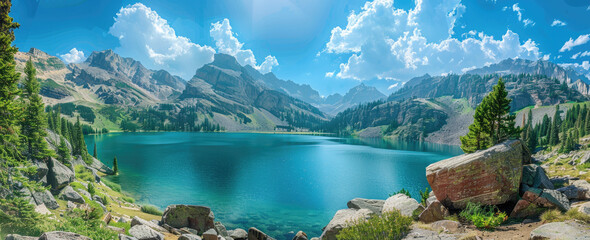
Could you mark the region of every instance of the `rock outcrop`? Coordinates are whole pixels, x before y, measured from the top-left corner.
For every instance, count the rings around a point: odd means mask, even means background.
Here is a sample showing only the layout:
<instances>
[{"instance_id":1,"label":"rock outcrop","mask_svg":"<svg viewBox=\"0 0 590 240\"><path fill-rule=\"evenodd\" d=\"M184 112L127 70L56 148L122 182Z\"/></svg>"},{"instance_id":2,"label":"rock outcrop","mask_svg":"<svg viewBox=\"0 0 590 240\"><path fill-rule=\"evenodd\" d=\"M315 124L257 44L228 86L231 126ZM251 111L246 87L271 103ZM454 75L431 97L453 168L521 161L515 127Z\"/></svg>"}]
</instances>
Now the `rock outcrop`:
<instances>
[{"instance_id":1,"label":"rock outcrop","mask_svg":"<svg viewBox=\"0 0 590 240\"><path fill-rule=\"evenodd\" d=\"M531 231L530 236L530 240L560 239L590 239L590 229L585 225L579 223L573 222L554 222L545 224Z\"/></svg>"},{"instance_id":2,"label":"rock outcrop","mask_svg":"<svg viewBox=\"0 0 590 240\"><path fill-rule=\"evenodd\" d=\"M561 188L560 188L556 190L564 194L568 199L579 200L590 200L590 183L584 180L575 180L571 185Z\"/></svg>"},{"instance_id":3,"label":"rock outcrop","mask_svg":"<svg viewBox=\"0 0 590 240\"><path fill-rule=\"evenodd\" d=\"M433 201L435 202L430 203L426 209L419 215L419 219L421 222L428 223L436 222L437 221L442 220L446 217L450 215L449 210L438 201Z\"/></svg>"},{"instance_id":4,"label":"rock outcrop","mask_svg":"<svg viewBox=\"0 0 590 240\"><path fill-rule=\"evenodd\" d=\"M67 186L60 192L59 197L64 200L82 204L86 203L85 202L84 198L78 193L76 191L75 192L71 186Z\"/></svg>"},{"instance_id":5,"label":"rock outcrop","mask_svg":"<svg viewBox=\"0 0 590 240\"><path fill-rule=\"evenodd\" d=\"M569 201L565 195L558 191L554 190L546 189L530 188L523 194L522 199L527 201L540 207L552 208L556 208L561 210L566 211L570 209L570 205Z\"/></svg>"},{"instance_id":6,"label":"rock outcrop","mask_svg":"<svg viewBox=\"0 0 590 240\"><path fill-rule=\"evenodd\" d=\"M435 195L439 201L449 208L460 209L464 207L468 202L472 202L490 205L503 204L510 200L517 200L522 174L522 165L530 163L530 153L520 140L509 140L504 142L483 150L470 154L466 154L451 158L429 165L426 169L426 173L427 179Z\"/></svg>"},{"instance_id":7,"label":"rock outcrop","mask_svg":"<svg viewBox=\"0 0 590 240\"><path fill-rule=\"evenodd\" d=\"M52 191L57 191L63 188L75 180L75 175L73 171L69 168L57 160L52 157L48 162L48 169L47 178L48 184L50 184L52 188Z\"/></svg>"},{"instance_id":8,"label":"rock outcrop","mask_svg":"<svg viewBox=\"0 0 590 240\"><path fill-rule=\"evenodd\" d=\"M386 199L382 209L382 213L389 212L395 210L399 210L402 215L412 217L415 211L419 209L424 210L423 206L418 203L415 199L411 198L404 194L399 193Z\"/></svg>"},{"instance_id":9,"label":"rock outcrop","mask_svg":"<svg viewBox=\"0 0 590 240\"><path fill-rule=\"evenodd\" d=\"M191 228L197 230L201 234L207 230L215 228L214 221L214 215L209 207L190 205L171 205L166 208L163 214L161 222L175 228L181 228L186 227Z\"/></svg>"},{"instance_id":10,"label":"rock outcrop","mask_svg":"<svg viewBox=\"0 0 590 240\"><path fill-rule=\"evenodd\" d=\"M156 231L145 225L135 225L129 229L129 234L139 240L164 240L164 235Z\"/></svg>"},{"instance_id":11,"label":"rock outcrop","mask_svg":"<svg viewBox=\"0 0 590 240\"><path fill-rule=\"evenodd\" d=\"M50 232L44 233L39 237L39 240L62 240L66 239L69 240L91 240L91 238L78 234L69 232L55 231L54 232Z\"/></svg>"},{"instance_id":12,"label":"rock outcrop","mask_svg":"<svg viewBox=\"0 0 590 240\"><path fill-rule=\"evenodd\" d=\"M350 200L347 204L348 208L355 209L368 209L375 213L380 214L381 214L385 202L384 200L368 199L358 198L354 198L356 199Z\"/></svg>"},{"instance_id":13,"label":"rock outcrop","mask_svg":"<svg viewBox=\"0 0 590 240\"><path fill-rule=\"evenodd\" d=\"M343 209L336 212L336 213L332 219L325 228L320 238L324 240L336 240L336 235L343 229L349 226L353 221L357 221L360 219L368 219L373 212L371 210L365 209L355 210L357 209Z\"/></svg>"}]
</instances>

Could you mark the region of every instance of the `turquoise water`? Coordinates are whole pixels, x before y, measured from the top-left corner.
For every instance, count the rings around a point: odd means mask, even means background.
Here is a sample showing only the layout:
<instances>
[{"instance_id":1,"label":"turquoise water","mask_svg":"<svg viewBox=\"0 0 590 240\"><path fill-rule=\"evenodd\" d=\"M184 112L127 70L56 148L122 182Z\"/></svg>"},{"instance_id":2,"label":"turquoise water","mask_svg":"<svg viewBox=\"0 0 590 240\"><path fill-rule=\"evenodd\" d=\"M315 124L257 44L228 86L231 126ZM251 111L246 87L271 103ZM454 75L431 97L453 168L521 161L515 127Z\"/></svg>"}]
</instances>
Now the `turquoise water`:
<instances>
[{"instance_id":1,"label":"turquoise water","mask_svg":"<svg viewBox=\"0 0 590 240\"><path fill-rule=\"evenodd\" d=\"M356 197L386 199L388 195L404 187L416 198L419 191L428 186L425 176L425 167L431 163L462 153L458 147L432 144L416 143L387 142L379 139L364 140L317 136L241 133L197 133L168 132L164 133L117 133L87 136L86 141L90 150L96 142L99 158L109 166L116 154L121 174L110 178L141 203L149 203L162 209L171 204L197 204L211 207L217 220L225 224L228 229L255 227L278 239L291 239L293 233L302 230L310 236L319 236L322 229L338 209L346 208L347 201Z\"/></svg>"}]
</instances>

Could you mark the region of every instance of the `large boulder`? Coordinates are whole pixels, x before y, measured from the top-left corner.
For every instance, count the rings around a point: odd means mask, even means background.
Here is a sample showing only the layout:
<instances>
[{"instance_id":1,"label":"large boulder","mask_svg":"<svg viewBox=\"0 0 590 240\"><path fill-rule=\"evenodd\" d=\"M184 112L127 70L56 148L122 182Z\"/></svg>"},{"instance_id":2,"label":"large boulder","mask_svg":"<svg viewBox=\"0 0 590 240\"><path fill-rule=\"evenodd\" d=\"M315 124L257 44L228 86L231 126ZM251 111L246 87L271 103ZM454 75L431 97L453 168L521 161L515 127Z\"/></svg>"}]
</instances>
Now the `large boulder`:
<instances>
[{"instance_id":1,"label":"large boulder","mask_svg":"<svg viewBox=\"0 0 590 240\"><path fill-rule=\"evenodd\" d=\"M46 176L49 170L49 169L46 163L42 161L33 161L32 164L32 166L36 167L36 172L34 176L33 177L34 180L40 181L44 178L46 182Z\"/></svg>"},{"instance_id":2,"label":"large boulder","mask_svg":"<svg viewBox=\"0 0 590 240\"><path fill-rule=\"evenodd\" d=\"M84 198L78 193L76 191L75 192L71 186L67 186L60 192L59 197L64 200L82 204L86 203L85 202Z\"/></svg>"},{"instance_id":3,"label":"large boulder","mask_svg":"<svg viewBox=\"0 0 590 240\"><path fill-rule=\"evenodd\" d=\"M161 222L175 228L181 228L186 227L191 228L197 230L201 234L209 229L215 228L214 219L214 215L210 208L205 206L185 205L171 205L166 208L163 214Z\"/></svg>"},{"instance_id":4,"label":"large boulder","mask_svg":"<svg viewBox=\"0 0 590 240\"><path fill-rule=\"evenodd\" d=\"M561 210L566 211L570 209L570 205L569 201L565 195L557 190L530 188L523 194L522 199L534 204L539 207L556 208Z\"/></svg>"},{"instance_id":5,"label":"large boulder","mask_svg":"<svg viewBox=\"0 0 590 240\"><path fill-rule=\"evenodd\" d=\"M375 214L371 210L365 209L355 210L357 209L344 209L336 212L336 213L332 219L325 228L320 238L323 240L337 240L336 235L343 229L349 226L352 222L364 219L370 218L371 214Z\"/></svg>"},{"instance_id":6,"label":"large boulder","mask_svg":"<svg viewBox=\"0 0 590 240\"><path fill-rule=\"evenodd\" d=\"M385 201L383 200L366 199L360 198L356 198L352 200L350 200L347 204L348 208L355 209L368 209L377 214L381 214Z\"/></svg>"},{"instance_id":7,"label":"large boulder","mask_svg":"<svg viewBox=\"0 0 590 240\"><path fill-rule=\"evenodd\" d=\"M129 234L139 240L164 240L164 235L156 231L145 225L135 225L129 229Z\"/></svg>"},{"instance_id":8,"label":"large boulder","mask_svg":"<svg viewBox=\"0 0 590 240\"><path fill-rule=\"evenodd\" d=\"M568 199L579 200L590 200L590 183L584 180L579 180L572 182L572 184L568 186L557 189L560 192L564 194Z\"/></svg>"},{"instance_id":9,"label":"large boulder","mask_svg":"<svg viewBox=\"0 0 590 240\"><path fill-rule=\"evenodd\" d=\"M206 231L205 231L202 236L203 240L217 240L218 238L218 237L217 233L215 229L210 229Z\"/></svg>"},{"instance_id":10,"label":"large boulder","mask_svg":"<svg viewBox=\"0 0 590 240\"><path fill-rule=\"evenodd\" d=\"M585 214L590 216L590 202L586 202L582 204L578 207L578 211Z\"/></svg>"},{"instance_id":11,"label":"large boulder","mask_svg":"<svg viewBox=\"0 0 590 240\"><path fill-rule=\"evenodd\" d=\"M438 201L434 201L419 215L419 219L421 222L428 223L436 222L437 221L442 220L446 217L450 215L449 210L445 207Z\"/></svg>"},{"instance_id":12,"label":"large boulder","mask_svg":"<svg viewBox=\"0 0 590 240\"><path fill-rule=\"evenodd\" d=\"M105 174L110 175L114 174L114 171L99 160L93 157L91 158L92 162L87 166L93 169L95 169ZM97 176L96 174L95 176Z\"/></svg>"},{"instance_id":13,"label":"large boulder","mask_svg":"<svg viewBox=\"0 0 590 240\"><path fill-rule=\"evenodd\" d=\"M558 239L590 239L590 227L574 222L557 222L549 223L542 225L530 232L530 239L533 240Z\"/></svg>"},{"instance_id":14,"label":"large boulder","mask_svg":"<svg viewBox=\"0 0 590 240\"><path fill-rule=\"evenodd\" d=\"M510 217L517 218L535 217L541 214L545 209L540 207L535 204L528 201L524 199L520 199L515 206L510 214Z\"/></svg>"},{"instance_id":15,"label":"large boulder","mask_svg":"<svg viewBox=\"0 0 590 240\"><path fill-rule=\"evenodd\" d=\"M201 240L201 237L197 236L199 235L191 234L183 234L177 239L180 240Z\"/></svg>"},{"instance_id":16,"label":"large boulder","mask_svg":"<svg viewBox=\"0 0 590 240\"><path fill-rule=\"evenodd\" d=\"M45 191L35 192L32 194L35 201L37 205L45 204L46 207L50 209L55 209L59 208L59 205L52 194L47 190L43 190Z\"/></svg>"},{"instance_id":17,"label":"large boulder","mask_svg":"<svg viewBox=\"0 0 590 240\"><path fill-rule=\"evenodd\" d=\"M526 184L527 186L535 188L548 189L555 189L553 184L546 175L545 170L541 167L537 165L533 164L529 164L524 166L523 165L522 178L522 184Z\"/></svg>"},{"instance_id":18,"label":"large boulder","mask_svg":"<svg viewBox=\"0 0 590 240\"><path fill-rule=\"evenodd\" d=\"M150 221L145 220L137 216L135 216L131 221L130 225L133 227L133 226L142 225L146 226L156 231L161 232L166 232L168 231L164 228Z\"/></svg>"},{"instance_id":19,"label":"large boulder","mask_svg":"<svg viewBox=\"0 0 590 240\"><path fill-rule=\"evenodd\" d=\"M411 217L417 209L422 208L423 210L423 206L416 201L415 199L411 198L404 194L399 193L386 199L382 209L382 213L389 212L395 210L399 210L402 215Z\"/></svg>"},{"instance_id":20,"label":"large boulder","mask_svg":"<svg viewBox=\"0 0 590 240\"><path fill-rule=\"evenodd\" d=\"M490 205L502 204L518 198L519 188L521 180L523 164L530 162L530 153L520 140L509 140L484 150L478 151L474 153L461 155L434 163L430 165L426 168L426 173L427 179L437 199L442 202L445 206L456 209L461 209L465 207L468 202L472 202Z\"/></svg>"},{"instance_id":21,"label":"large boulder","mask_svg":"<svg viewBox=\"0 0 590 240\"><path fill-rule=\"evenodd\" d=\"M75 173L69 168L57 160L52 157L48 162L48 168L47 181L51 186L53 190L57 191L67 186L67 185L75 180Z\"/></svg>"},{"instance_id":22,"label":"large boulder","mask_svg":"<svg viewBox=\"0 0 590 240\"><path fill-rule=\"evenodd\" d=\"M261 231L253 227L248 230L248 240L274 240L274 238L270 237Z\"/></svg>"},{"instance_id":23,"label":"large boulder","mask_svg":"<svg viewBox=\"0 0 590 240\"><path fill-rule=\"evenodd\" d=\"M91 240L91 238L78 234L69 232L55 231L54 232L50 232L44 233L39 237L39 240L66 240L64 239L71 240Z\"/></svg>"},{"instance_id":24,"label":"large boulder","mask_svg":"<svg viewBox=\"0 0 590 240\"><path fill-rule=\"evenodd\" d=\"M228 232L229 236L235 240L246 240L248 236L248 234L244 229L238 228L237 229L229 231Z\"/></svg>"},{"instance_id":25,"label":"large boulder","mask_svg":"<svg viewBox=\"0 0 590 240\"><path fill-rule=\"evenodd\" d=\"M27 236L23 236L16 234L8 234L7 236L6 234L5 240L37 240L40 238L36 237Z\"/></svg>"}]
</instances>

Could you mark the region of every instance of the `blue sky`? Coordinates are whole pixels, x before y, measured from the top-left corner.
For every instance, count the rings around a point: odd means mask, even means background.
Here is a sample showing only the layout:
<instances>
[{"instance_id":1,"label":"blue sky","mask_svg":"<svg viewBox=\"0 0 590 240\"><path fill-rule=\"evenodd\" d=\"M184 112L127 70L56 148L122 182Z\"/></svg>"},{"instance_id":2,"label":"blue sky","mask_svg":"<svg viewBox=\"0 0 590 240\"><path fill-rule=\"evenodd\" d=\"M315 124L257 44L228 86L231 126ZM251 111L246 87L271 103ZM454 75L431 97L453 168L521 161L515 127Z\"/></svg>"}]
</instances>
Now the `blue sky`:
<instances>
[{"instance_id":1,"label":"blue sky","mask_svg":"<svg viewBox=\"0 0 590 240\"><path fill-rule=\"evenodd\" d=\"M590 76L590 1L562 0L548 1L434 0L399 1L385 0L364 1L346 0L260 0L152 1L15 0L11 16L22 25L16 32L15 45L23 51L35 47L70 62L81 62L93 51L112 49L123 56L135 58L151 69L165 69L188 80L200 66L211 61L212 55L220 52L234 55L240 63L253 65L263 72L272 71L280 78L310 85L322 94L343 93L361 82L378 87L382 92L389 93L411 78L425 74L437 75L452 72L457 73L506 59L517 57L535 60L542 58L570 66Z\"/></svg>"}]
</instances>

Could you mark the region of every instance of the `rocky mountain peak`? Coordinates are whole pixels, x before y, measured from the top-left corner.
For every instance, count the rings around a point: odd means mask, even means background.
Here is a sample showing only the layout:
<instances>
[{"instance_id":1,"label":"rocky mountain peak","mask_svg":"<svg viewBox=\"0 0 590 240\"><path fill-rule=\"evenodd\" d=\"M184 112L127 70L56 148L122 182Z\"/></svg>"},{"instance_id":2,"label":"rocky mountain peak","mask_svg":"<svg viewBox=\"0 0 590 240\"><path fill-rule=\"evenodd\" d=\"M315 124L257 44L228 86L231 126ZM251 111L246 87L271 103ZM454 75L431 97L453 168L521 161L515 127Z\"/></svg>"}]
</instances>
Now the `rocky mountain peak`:
<instances>
[{"instance_id":1,"label":"rocky mountain peak","mask_svg":"<svg viewBox=\"0 0 590 240\"><path fill-rule=\"evenodd\" d=\"M226 54L218 53L214 55L214 61L208 65L218 66L217 67L225 69L230 69L236 71L241 71L242 67L237 61L235 57Z\"/></svg>"},{"instance_id":2,"label":"rocky mountain peak","mask_svg":"<svg viewBox=\"0 0 590 240\"><path fill-rule=\"evenodd\" d=\"M49 58L52 57L48 54L36 48L30 48L29 52L33 57L38 58Z\"/></svg>"}]
</instances>

